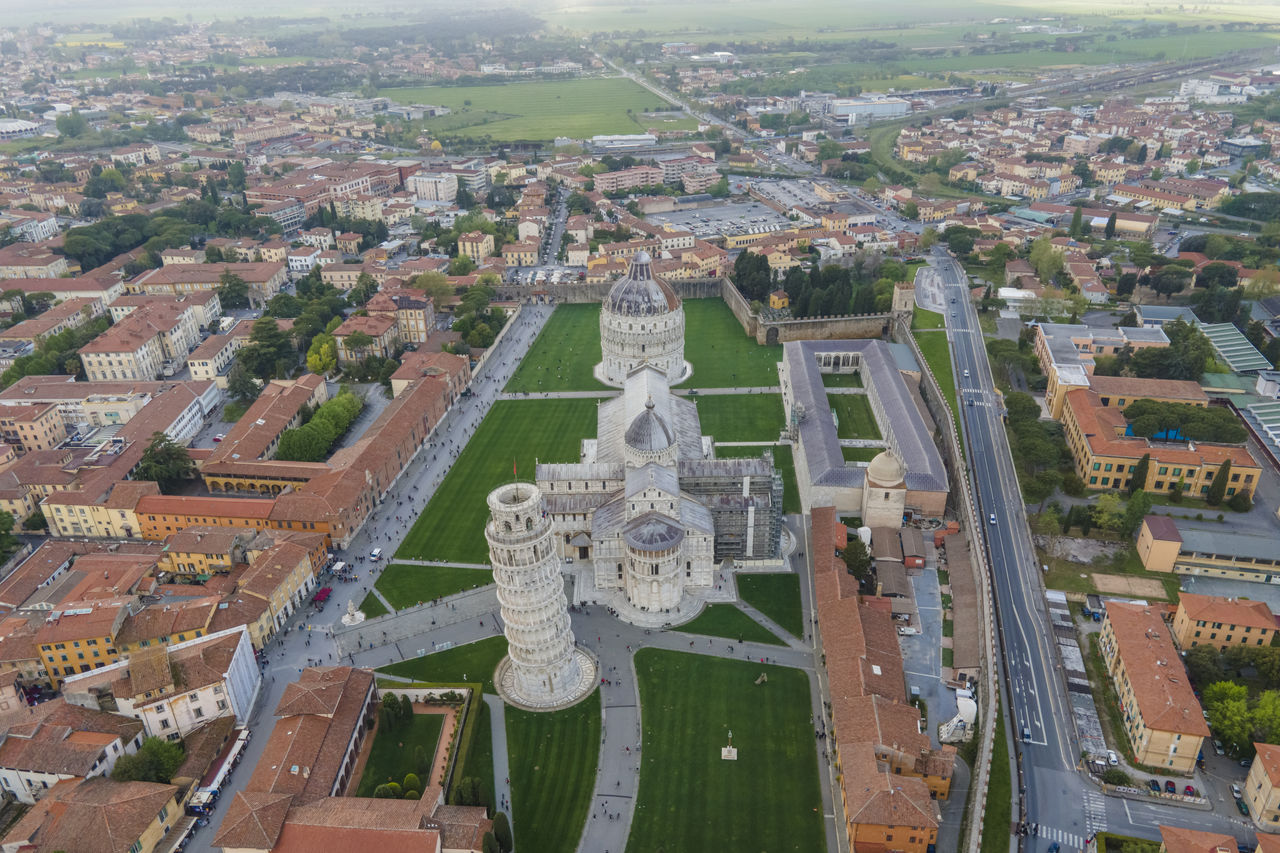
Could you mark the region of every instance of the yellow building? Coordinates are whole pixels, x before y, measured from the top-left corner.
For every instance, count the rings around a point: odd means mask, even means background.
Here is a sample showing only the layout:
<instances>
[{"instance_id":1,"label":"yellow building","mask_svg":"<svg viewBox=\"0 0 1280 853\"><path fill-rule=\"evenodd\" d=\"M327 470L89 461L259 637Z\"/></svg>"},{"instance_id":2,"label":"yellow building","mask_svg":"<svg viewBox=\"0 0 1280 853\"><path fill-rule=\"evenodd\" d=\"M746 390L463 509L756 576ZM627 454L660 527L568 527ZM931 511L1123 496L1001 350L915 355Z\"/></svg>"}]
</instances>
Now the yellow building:
<instances>
[{"instance_id":1,"label":"yellow building","mask_svg":"<svg viewBox=\"0 0 1280 853\"><path fill-rule=\"evenodd\" d=\"M45 672L52 685L57 688L65 676L89 671L116 662L119 658L115 637L128 613L132 597L90 602L60 611L61 615L46 623L37 631L36 638Z\"/></svg>"},{"instance_id":2,"label":"yellow building","mask_svg":"<svg viewBox=\"0 0 1280 853\"><path fill-rule=\"evenodd\" d=\"M535 241L510 243L503 246L501 255L508 266L515 266L519 267L536 265L538 261L538 243Z\"/></svg>"},{"instance_id":3,"label":"yellow building","mask_svg":"<svg viewBox=\"0 0 1280 853\"><path fill-rule=\"evenodd\" d=\"M1039 324L1035 331L1034 352L1047 381L1045 403L1051 417L1060 420L1064 394L1075 388L1090 388L1103 377L1094 377L1096 356L1114 356L1124 348L1167 347L1169 342L1164 332L1157 328L1137 328L1099 329L1077 324ZM1166 399L1163 393L1172 393L1172 385L1162 393L1153 386L1150 394L1128 394L1129 399L1147 395L1155 399ZM1167 398L1177 402L1192 402L1178 397ZM1154 382L1158 380L1135 380L1139 382Z\"/></svg>"},{"instance_id":4,"label":"yellow building","mask_svg":"<svg viewBox=\"0 0 1280 853\"><path fill-rule=\"evenodd\" d=\"M1249 808L1250 816L1258 827L1265 832L1275 832L1280 830L1280 746L1262 743L1255 743L1256 754L1244 783L1243 798Z\"/></svg>"},{"instance_id":5,"label":"yellow building","mask_svg":"<svg viewBox=\"0 0 1280 853\"><path fill-rule=\"evenodd\" d=\"M316 567L307 548L297 543L285 541L276 545L261 554L237 581L238 594L264 600L267 604L266 620L273 634L304 603L315 586ZM251 640L256 629L262 635L264 625L250 625Z\"/></svg>"},{"instance_id":6,"label":"yellow building","mask_svg":"<svg viewBox=\"0 0 1280 853\"><path fill-rule=\"evenodd\" d=\"M85 779L76 778L58 782L31 808L7 830L3 838L5 849L21 850L113 850L143 853L170 849L175 838L169 833L185 816L177 798L178 786L148 782L119 782L102 775ZM92 833L94 844L87 843L86 833Z\"/></svg>"},{"instance_id":7,"label":"yellow building","mask_svg":"<svg viewBox=\"0 0 1280 853\"><path fill-rule=\"evenodd\" d=\"M1220 649L1230 646L1268 646L1277 628L1275 617L1264 602L1182 592L1172 625L1173 636L1182 650L1201 645L1213 645Z\"/></svg>"},{"instance_id":8,"label":"yellow building","mask_svg":"<svg viewBox=\"0 0 1280 853\"><path fill-rule=\"evenodd\" d=\"M66 436L65 425L57 404L48 403L0 407L0 437L23 453L35 450L47 450L56 447Z\"/></svg>"},{"instance_id":9,"label":"yellow building","mask_svg":"<svg viewBox=\"0 0 1280 853\"><path fill-rule=\"evenodd\" d=\"M1280 556L1276 550L1274 537L1239 532L1192 528L1180 529L1168 518L1149 516L1144 519L1138 540L1138 553L1146 570L1267 583L1280 582Z\"/></svg>"},{"instance_id":10,"label":"yellow building","mask_svg":"<svg viewBox=\"0 0 1280 853\"><path fill-rule=\"evenodd\" d=\"M1099 641L1101 652L1117 695L1130 748L1138 763L1189 775L1193 772L1203 739L1209 735L1200 704L1191 687L1177 651L1159 613L1147 606L1120 602L1109 602Z\"/></svg>"},{"instance_id":11,"label":"yellow building","mask_svg":"<svg viewBox=\"0 0 1280 853\"><path fill-rule=\"evenodd\" d=\"M785 290L779 289L769 294L769 304L770 308L775 310L784 309L789 307L789 297Z\"/></svg>"},{"instance_id":12,"label":"yellow building","mask_svg":"<svg viewBox=\"0 0 1280 853\"><path fill-rule=\"evenodd\" d=\"M495 246L493 235L477 231L473 231L460 236L457 241L458 255L468 257L477 263L493 254Z\"/></svg>"},{"instance_id":13,"label":"yellow building","mask_svg":"<svg viewBox=\"0 0 1280 853\"><path fill-rule=\"evenodd\" d=\"M1180 550L1182 538L1174 521L1167 516L1149 515L1144 517L1139 533L1136 545L1137 552L1145 568L1150 570L1172 572Z\"/></svg>"},{"instance_id":14,"label":"yellow building","mask_svg":"<svg viewBox=\"0 0 1280 853\"><path fill-rule=\"evenodd\" d=\"M1125 436L1127 422L1118 406L1102 406L1101 398L1095 391L1077 388L1066 392L1061 416L1067 445L1073 456L1077 474L1091 490L1117 490L1130 487L1131 476L1144 456L1150 455L1146 480L1138 486L1149 492L1163 493L1179 487L1183 494L1197 498L1205 498L1220 467L1229 461L1231 465L1225 491L1228 497L1240 492L1252 495L1261 477L1261 468L1245 447L1191 442L1185 445Z\"/></svg>"}]
</instances>

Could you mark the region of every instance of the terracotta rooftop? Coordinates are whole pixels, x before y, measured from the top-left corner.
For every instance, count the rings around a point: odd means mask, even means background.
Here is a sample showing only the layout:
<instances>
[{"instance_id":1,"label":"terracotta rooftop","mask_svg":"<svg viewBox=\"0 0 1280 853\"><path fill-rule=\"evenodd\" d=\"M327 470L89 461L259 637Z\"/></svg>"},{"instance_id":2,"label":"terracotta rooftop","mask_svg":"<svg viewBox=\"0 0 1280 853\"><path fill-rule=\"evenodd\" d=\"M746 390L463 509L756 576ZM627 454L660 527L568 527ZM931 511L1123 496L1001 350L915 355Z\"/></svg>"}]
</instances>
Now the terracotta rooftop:
<instances>
[{"instance_id":1,"label":"terracotta rooftop","mask_svg":"<svg viewBox=\"0 0 1280 853\"><path fill-rule=\"evenodd\" d=\"M1146 728L1194 736L1208 737L1210 733L1202 715L1202 710L1163 620L1157 611L1147 606L1122 602L1108 602L1106 617L1116 638L1118 656L1123 663L1142 719Z\"/></svg>"},{"instance_id":2,"label":"terracotta rooftop","mask_svg":"<svg viewBox=\"0 0 1280 853\"><path fill-rule=\"evenodd\" d=\"M1188 617L1194 621L1217 622L1244 627L1248 626L1268 630L1277 630L1277 622L1269 607L1263 601L1186 593L1181 593L1179 599L1179 607L1185 610Z\"/></svg>"},{"instance_id":3,"label":"terracotta rooftop","mask_svg":"<svg viewBox=\"0 0 1280 853\"><path fill-rule=\"evenodd\" d=\"M1222 834L1160 825L1159 827L1164 853L1237 853L1237 841L1233 836Z\"/></svg>"},{"instance_id":4,"label":"terracotta rooftop","mask_svg":"<svg viewBox=\"0 0 1280 853\"><path fill-rule=\"evenodd\" d=\"M53 853L57 851L75 851L79 853L127 853L157 818L161 810L172 803L178 790L176 786L144 782L116 782L103 777L58 784L10 830L4 839L6 846L24 839L21 849L26 853ZM170 816L177 810L170 806Z\"/></svg>"}]
</instances>

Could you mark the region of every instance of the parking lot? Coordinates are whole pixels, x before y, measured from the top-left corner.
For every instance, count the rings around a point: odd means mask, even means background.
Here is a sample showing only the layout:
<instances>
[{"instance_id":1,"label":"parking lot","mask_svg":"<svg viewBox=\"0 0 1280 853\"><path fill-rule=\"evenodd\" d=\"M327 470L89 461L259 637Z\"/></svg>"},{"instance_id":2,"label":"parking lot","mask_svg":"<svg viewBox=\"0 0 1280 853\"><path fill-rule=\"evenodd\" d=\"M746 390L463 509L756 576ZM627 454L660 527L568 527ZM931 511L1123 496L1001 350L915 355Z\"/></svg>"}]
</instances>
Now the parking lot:
<instances>
[{"instance_id":1,"label":"parking lot","mask_svg":"<svg viewBox=\"0 0 1280 853\"><path fill-rule=\"evenodd\" d=\"M648 221L670 225L674 228L691 232L700 239L718 235L746 234L782 230L792 225L791 221L760 202L751 201L743 203L728 203L717 206L677 212L654 213L647 216Z\"/></svg>"}]
</instances>

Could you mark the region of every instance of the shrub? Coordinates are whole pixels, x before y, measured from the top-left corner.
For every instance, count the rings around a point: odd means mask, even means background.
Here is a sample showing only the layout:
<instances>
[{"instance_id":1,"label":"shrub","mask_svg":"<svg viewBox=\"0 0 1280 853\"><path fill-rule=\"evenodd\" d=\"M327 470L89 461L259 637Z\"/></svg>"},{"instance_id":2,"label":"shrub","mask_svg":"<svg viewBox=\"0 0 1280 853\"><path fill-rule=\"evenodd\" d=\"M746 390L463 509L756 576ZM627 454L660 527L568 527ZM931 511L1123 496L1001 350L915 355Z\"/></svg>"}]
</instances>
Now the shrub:
<instances>
[{"instance_id":1,"label":"shrub","mask_svg":"<svg viewBox=\"0 0 1280 853\"><path fill-rule=\"evenodd\" d=\"M405 791L420 791L422 787L418 776L414 773L410 772L405 777L403 781L403 787Z\"/></svg>"},{"instance_id":2,"label":"shrub","mask_svg":"<svg viewBox=\"0 0 1280 853\"><path fill-rule=\"evenodd\" d=\"M1253 503L1249 494L1244 491L1239 491L1227 499L1226 503L1229 508L1237 512L1247 512L1252 509Z\"/></svg>"},{"instance_id":3,"label":"shrub","mask_svg":"<svg viewBox=\"0 0 1280 853\"><path fill-rule=\"evenodd\" d=\"M1108 784L1115 785L1131 785L1131 779L1127 773L1118 767L1111 767L1102 774L1102 781Z\"/></svg>"},{"instance_id":4,"label":"shrub","mask_svg":"<svg viewBox=\"0 0 1280 853\"><path fill-rule=\"evenodd\" d=\"M494 815L493 822L493 832L503 853L510 853L513 846L513 838L509 821L504 812L499 812Z\"/></svg>"}]
</instances>

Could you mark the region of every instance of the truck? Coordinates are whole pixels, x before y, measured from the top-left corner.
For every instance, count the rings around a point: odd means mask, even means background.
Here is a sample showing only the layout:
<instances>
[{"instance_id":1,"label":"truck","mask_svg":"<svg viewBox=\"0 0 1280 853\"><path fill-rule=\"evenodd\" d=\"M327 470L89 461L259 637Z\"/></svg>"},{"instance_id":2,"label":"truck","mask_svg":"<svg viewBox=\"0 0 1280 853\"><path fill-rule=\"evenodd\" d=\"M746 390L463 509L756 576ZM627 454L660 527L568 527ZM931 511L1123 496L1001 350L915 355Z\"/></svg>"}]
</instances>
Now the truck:
<instances>
[{"instance_id":1,"label":"truck","mask_svg":"<svg viewBox=\"0 0 1280 853\"><path fill-rule=\"evenodd\" d=\"M1096 594L1087 594L1086 601L1082 608L1082 614L1087 617L1091 617L1094 622L1101 622L1105 611L1105 606L1100 596Z\"/></svg>"}]
</instances>

